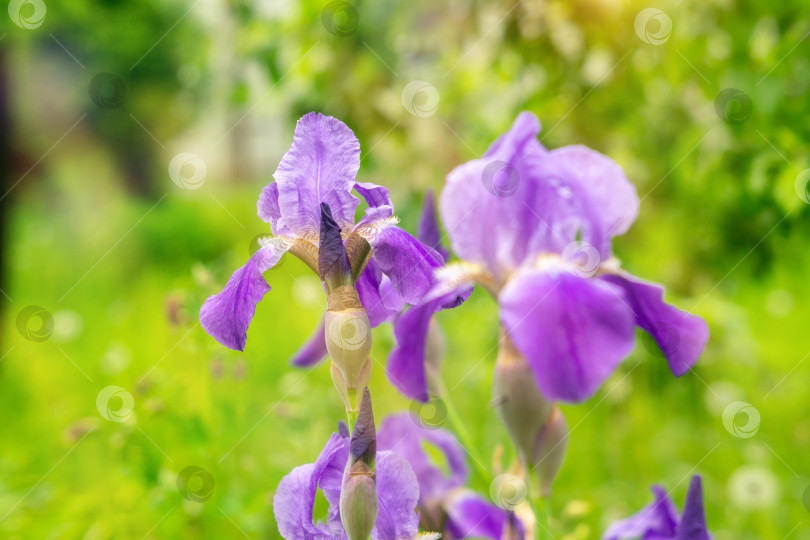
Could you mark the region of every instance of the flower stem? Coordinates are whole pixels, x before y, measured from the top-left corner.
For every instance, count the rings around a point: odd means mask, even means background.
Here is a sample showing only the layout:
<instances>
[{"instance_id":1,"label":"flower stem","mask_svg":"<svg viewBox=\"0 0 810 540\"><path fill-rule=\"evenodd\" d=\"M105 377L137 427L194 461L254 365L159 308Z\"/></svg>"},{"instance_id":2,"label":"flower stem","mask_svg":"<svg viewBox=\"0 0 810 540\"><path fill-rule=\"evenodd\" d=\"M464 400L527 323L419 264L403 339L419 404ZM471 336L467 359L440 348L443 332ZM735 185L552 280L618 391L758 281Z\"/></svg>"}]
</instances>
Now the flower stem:
<instances>
[{"instance_id":1,"label":"flower stem","mask_svg":"<svg viewBox=\"0 0 810 540\"><path fill-rule=\"evenodd\" d=\"M354 425L357 419L359 411L356 409L350 409L346 408L347 421L347 425L350 435L354 430Z\"/></svg>"},{"instance_id":2,"label":"flower stem","mask_svg":"<svg viewBox=\"0 0 810 540\"><path fill-rule=\"evenodd\" d=\"M530 497L530 505L535 517L535 540L545 540L553 538L549 525L549 517L550 501L549 497L535 496Z\"/></svg>"},{"instance_id":3,"label":"flower stem","mask_svg":"<svg viewBox=\"0 0 810 540\"><path fill-rule=\"evenodd\" d=\"M472 442L472 438L467 430L441 377L437 377L436 384L438 392L443 402L452 428L467 453L473 461L473 469L481 481L488 485L492 482L491 474L484 465L485 461L481 457Z\"/></svg>"}]
</instances>

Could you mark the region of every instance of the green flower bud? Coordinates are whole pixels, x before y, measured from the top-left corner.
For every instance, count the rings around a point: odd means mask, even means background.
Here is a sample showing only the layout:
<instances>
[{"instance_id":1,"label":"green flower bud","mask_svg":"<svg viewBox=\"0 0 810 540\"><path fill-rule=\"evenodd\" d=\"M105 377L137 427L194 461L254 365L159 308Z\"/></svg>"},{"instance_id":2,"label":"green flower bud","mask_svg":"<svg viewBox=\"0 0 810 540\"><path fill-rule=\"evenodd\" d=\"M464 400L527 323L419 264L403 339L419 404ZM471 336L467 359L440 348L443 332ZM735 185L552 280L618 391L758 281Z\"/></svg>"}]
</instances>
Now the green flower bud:
<instances>
[{"instance_id":1,"label":"green flower bud","mask_svg":"<svg viewBox=\"0 0 810 540\"><path fill-rule=\"evenodd\" d=\"M350 540L368 540L376 521L378 510L378 502L375 472L364 460L358 460L352 465L347 466L342 483L340 502L340 513L343 526Z\"/></svg>"},{"instance_id":2,"label":"green flower bud","mask_svg":"<svg viewBox=\"0 0 810 540\"><path fill-rule=\"evenodd\" d=\"M529 474L534 492L543 496L550 494L551 486L564 458L567 447L567 425L558 407L544 398L537 387L534 375L523 356L516 349L506 333L502 331L500 347L493 380L493 400L497 412L517 450L521 461Z\"/></svg>"},{"instance_id":3,"label":"green flower bud","mask_svg":"<svg viewBox=\"0 0 810 540\"><path fill-rule=\"evenodd\" d=\"M370 366L369 357L372 341L371 328L368 316L359 299L356 289L350 285L337 287L328 297L325 318L325 334L327 351L343 376L347 389L356 391L366 387L370 374Z\"/></svg>"}]
</instances>

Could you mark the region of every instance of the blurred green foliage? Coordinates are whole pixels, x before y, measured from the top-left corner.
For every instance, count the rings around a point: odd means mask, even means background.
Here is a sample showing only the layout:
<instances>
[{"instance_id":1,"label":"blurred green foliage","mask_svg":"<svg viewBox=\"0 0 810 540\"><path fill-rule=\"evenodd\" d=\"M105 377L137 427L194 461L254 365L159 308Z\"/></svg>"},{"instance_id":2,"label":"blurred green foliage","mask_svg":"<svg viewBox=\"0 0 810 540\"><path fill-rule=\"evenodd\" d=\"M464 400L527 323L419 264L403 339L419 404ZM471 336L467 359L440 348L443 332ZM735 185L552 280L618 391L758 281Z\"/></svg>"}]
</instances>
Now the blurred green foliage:
<instances>
[{"instance_id":1,"label":"blurred green foliage","mask_svg":"<svg viewBox=\"0 0 810 540\"><path fill-rule=\"evenodd\" d=\"M704 475L709 523L718 540L804 538L810 530L810 509L801 500L808 486L807 338L808 209L800 172L808 168L806 104L810 79L810 6L805 2L668 1L656 5L672 22L671 35L660 45L644 42L633 26L645 3L615 0L434 2L364 2L339 10L326 2L136 2L78 0L62 5L50 1L43 26L27 31L3 19L3 74L10 89L12 155L7 203L0 370L0 538L277 538L270 502L280 478L295 466L313 461L343 412L325 365L300 372L286 362L318 322L324 304L318 279L292 256L266 275L273 289L258 307L244 354L223 349L200 329L195 316L204 297L217 291L248 255L250 240L267 229L255 215L255 200L274 169L253 171L241 160L254 132L234 134L218 149L231 164L217 168L213 151L198 154L211 167L201 189L179 190L165 171L184 141L213 130L212 141L260 114L259 132L276 134L271 143L253 152L276 164L290 142L295 119L313 109L342 118L359 136L364 154L359 179L389 185L405 229L415 230L423 190L440 190L446 172L479 154L524 108L539 114L547 147L584 143L617 159L638 188L642 203L638 222L614 247L628 270L668 286L668 299L707 318L713 337L696 371L675 381L656 351L641 344L596 398L564 410L572 429L569 455L557 483L552 512L560 539L597 539L610 520L630 514L650 500L649 484L663 483L681 504L689 474ZM488 402L498 328L495 303L478 291L463 307L440 315L449 346L444 373L455 402L494 473L514 456ZM373 382L376 417L410 407L385 380L383 366L392 342L390 327L375 329ZM751 403L761 414L760 430L751 438L735 438L723 427L722 412L735 399ZM133 394L136 413L124 423L105 421L95 406L99 390L114 384ZM401 91L413 80L428 81L441 97L434 115L419 117L407 112ZM28 305L41 306L55 318L53 334L42 343L26 339L18 328L18 314ZM203 467L216 482L207 502L189 501L177 489L178 474L189 465ZM92 99L90 81L103 72L123 79L127 94L120 104L104 109ZM739 89L752 104L719 98L727 88ZM471 487L487 494L489 485L477 478ZM225 120L213 129L207 122L217 114Z\"/></svg>"}]
</instances>

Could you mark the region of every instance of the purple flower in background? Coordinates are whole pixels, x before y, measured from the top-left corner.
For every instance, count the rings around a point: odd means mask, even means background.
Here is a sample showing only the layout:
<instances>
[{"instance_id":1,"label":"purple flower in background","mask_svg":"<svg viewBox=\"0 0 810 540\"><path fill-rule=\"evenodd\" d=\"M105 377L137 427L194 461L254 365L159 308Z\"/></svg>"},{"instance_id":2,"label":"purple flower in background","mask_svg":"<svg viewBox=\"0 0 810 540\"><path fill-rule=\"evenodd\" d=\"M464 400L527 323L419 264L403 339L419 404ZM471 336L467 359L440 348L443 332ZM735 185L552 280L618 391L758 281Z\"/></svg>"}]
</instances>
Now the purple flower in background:
<instances>
[{"instance_id":1,"label":"purple flower in background","mask_svg":"<svg viewBox=\"0 0 810 540\"><path fill-rule=\"evenodd\" d=\"M382 300L390 296L392 301L417 303L433 284L433 271L442 264L441 256L396 226L397 221L387 189L370 183L356 182L355 177L360 165L360 148L358 140L347 126L337 119L316 113L310 113L298 120L292 145L281 161L274 175L275 181L264 188L258 202L258 216L270 225L273 234L259 240L260 247L247 263L233 274L222 292L207 299L201 308L200 319L203 328L220 343L232 349L242 350L246 342L246 333L257 304L269 289L262 272L272 268L288 250L318 274L318 251L322 204L327 205L344 241L359 296L373 327L397 312ZM319 328L314 339L294 359L297 364L304 365L323 358L325 349L323 333ZM363 217L355 224L355 212L360 202L353 190L369 204ZM390 289L396 294L385 294Z\"/></svg>"},{"instance_id":2,"label":"purple flower in background","mask_svg":"<svg viewBox=\"0 0 810 540\"><path fill-rule=\"evenodd\" d=\"M426 429L409 413L401 413L386 418L377 434L378 448L392 451L406 460L415 474L419 487L419 506L423 530L444 532L443 538L464 538L473 537L500 540L509 524L522 539L523 527L512 513L495 505L473 492L463 488L467 482L469 473L466 463L465 451L450 432L440 429ZM447 466L447 472L434 463L426 449L428 445L439 452Z\"/></svg>"},{"instance_id":3,"label":"purple flower in background","mask_svg":"<svg viewBox=\"0 0 810 540\"><path fill-rule=\"evenodd\" d=\"M617 164L604 155L583 146L568 146L549 151L536 140L541 126L533 113L521 113L510 130L495 141L482 157L459 166L449 174L440 198L441 215L454 252L463 260L438 271L438 283L420 304L398 318L394 332L399 344L388 363L389 374L407 396L424 400L427 395L423 359L429 316L468 291L472 284L481 285L497 299L502 323L509 338L526 359L545 399L575 402L589 398L633 348L636 325L652 335L676 376L683 375L693 366L708 340L708 327L702 319L664 303L662 286L643 281L621 270L611 251L612 237L625 233L637 216L639 203L636 191Z\"/></svg>"},{"instance_id":4,"label":"purple flower in background","mask_svg":"<svg viewBox=\"0 0 810 540\"><path fill-rule=\"evenodd\" d=\"M441 244L441 233L439 227L433 191L429 189L425 194L422 213L420 219L418 231L418 235L419 240L439 253L444 261L448 261L449 253L445 247Z\"/></svg>"},{"instance_id":5,"label":"purple flower in background","mask_svg":"<svg viewBox=\"0 0 810 540\"><path fill-rule=\"evenodd\" d=\"M339 504L345 467L349 458L350 444L347 431L343 429L341 434L333 434L314 463L297 467L282 479L274 496L273 509L280 533L286 540L307 540L348 539L341 523ZM419 487L414 473L404 459L392 452L381 451L376 454L376 487L379 500L379 510L372 534L372 540L396 540L417 538L419 515L415 511L419 495ZM329 506L328 513L324 520L313 521L313 511L318 488L322 492Z\"/></svg>"},{"instance_id":6,"label":"purple flower in background","mask_svg":"<svg viewBox=\"0 0 810 540\"><path fill-rule=\"evenodd\" d=\"M663 487L655 485L652 489L656 500L632 517L614 523L603 535L602 540L628 540L632 539L655 540L710 540L711 536L707 529L703 504L702 486L700 476L694 475L691 481L685 502L683 514L679 516L676 508Z\"/></svg>"}]
</instances>

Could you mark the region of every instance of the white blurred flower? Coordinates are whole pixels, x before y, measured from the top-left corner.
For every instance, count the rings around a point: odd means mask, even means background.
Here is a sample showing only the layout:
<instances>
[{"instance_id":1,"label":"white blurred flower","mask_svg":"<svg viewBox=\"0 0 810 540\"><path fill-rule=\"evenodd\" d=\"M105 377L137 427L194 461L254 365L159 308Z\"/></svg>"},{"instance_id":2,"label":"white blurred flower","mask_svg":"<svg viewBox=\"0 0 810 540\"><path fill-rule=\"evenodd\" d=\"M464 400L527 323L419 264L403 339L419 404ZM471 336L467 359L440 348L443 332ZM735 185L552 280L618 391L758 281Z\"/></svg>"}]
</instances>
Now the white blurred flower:
<instances>
[{"instance_id":1,"label":"white blurred flower","mask_svg":"<svg viewBox=\"0 0 810 540\"><path fill-rule=\"evenodd\" d=\"M735 471L730 477L727 488L728 497L734 505L742 509L751 510L767 509L774 506L779 501L781 488L778 480L775 474L767 468L756 466L743 466Z\"/></svg>"}]
</instances>

